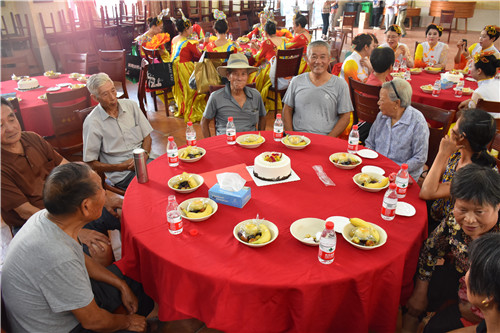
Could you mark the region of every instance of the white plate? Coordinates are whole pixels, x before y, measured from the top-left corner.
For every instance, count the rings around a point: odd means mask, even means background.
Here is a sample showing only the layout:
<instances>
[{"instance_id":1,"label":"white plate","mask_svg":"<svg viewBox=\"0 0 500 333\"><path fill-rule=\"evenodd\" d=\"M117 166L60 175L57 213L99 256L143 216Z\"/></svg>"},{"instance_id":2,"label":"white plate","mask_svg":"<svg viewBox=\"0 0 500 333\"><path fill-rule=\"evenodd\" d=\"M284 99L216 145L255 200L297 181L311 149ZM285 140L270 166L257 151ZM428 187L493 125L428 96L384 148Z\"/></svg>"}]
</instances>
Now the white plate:
<instances>
[{"instance_id":1,"label":"white plate","mask_svg":"<svg viewBox=\"0 0 500 333\"><path fill-rule=\"evenodd\" d=\"M305 145L294 145L286 143L286 137L283 137L281 141L287 148L295 150L299 150L303 149L308 146L311 142L312 141L308 138L304 136L294 135L290 135L290 137L300 136L306 143Z\"/></svg>"},{"instance_id":2,"label":"white plate","mask_svg":"<svg viewBox=\"0 0 500 333\"><path fill-rule=\"evenodd\" d=\"M351 237L349 235L350 231L356 227L350 223L345 226L342 233L343 236L346 241L355 247L362 250L371 250L379 247L384 245L386 243L387 239L387 234L384 229L373 223L367 222L369 223L379 232L380 238L379 242L377 245L373 246L366 246L358 244L355 243L351 241Z\"/></svg>"},{"instance_id":3,"label":"white plate","mask_svg":"<svg viewBox=\"0 0 500 333\"><path fill-rule=\"evenodd\" d=\"M404 202L398 202L397 205L395 213L398 215L403 216L410 217L415 215L416 213L416 209L411 204Z\"/></svg>"},{"instance_id":4,"label":"white plate","mask_svg":"<svg viewBox=\"0 0 500 333\"><path fill-rule=\"evenodd\" d=\"M328 218L327 217L326 221L330 221L334 223L334 230L338 233L342 233L345 226L346 225L350 223L349 218L341 216L332 216Z\"/></svg>"},{"instance_id":5,"label":"white plate","mask_svg":"<svg viewBox=\"0 0 500 333\"><path fill-rule=\"evenodd\" d=\"M464 79L472 82L476 82L477 81L473 78L471 77L467 77Z\"/></svg>"},{"instance_id":6,"label":"white plate","mask_svg":"<svg viewBox=\"0 0 500 333\"><path fill-rule=\"evenodd\" d=\"M57 91L61 89L61 87L50 87L45 91L50 92Z\"/></svg>"},{"instance_id":7,"label":"white plate","mask_svg":"<svg viewBox=\"0 0 500 333\"><path fill-rule=\"evenodd\" d=\"M353 154L347 153L335 153L331 155L330 154L329 159L332 164L338 168L348 170L353 169L360 165L362 163L362 159L359 157ZM338 157L343 154L345 154L349 158L352 160L355 160L359 163L355 164L346 165L334 162L333 159Z\"/></svg>"},{"instance_id":8,"label":"white plate","mask_svg":"<svg viewBox=\"0 0 500 333\"><path fill-rule=\"evenodd\" d=\"M211 217L218 210L218 206L216 202L211 199L207 198L197 197L198 198L194 198L188 199L179 204L178 209L182 216L184 218L190 221L195 222L199 222L204 221ZM196 200L201 200L205 202L212 207L212 213L208 215L201 217L195 218L186 216L182 209L186 209L191 202Z\"/></svg>"},{"instance_id":9,"label":"white plate","mask_svg":"<svg viewBox=\"0 0 500 333\"><path fill-rule=\"evenodd\" d=\"M205 148L197 147L202 153L202 155L195 158L189 158L185 159L180 157L182 153L186 148L182 148L178 150L179 158L180 160L187 163L191 163L199 161L201 158L205 156L206 152Z\"/></svg>"},{"instance_id":10,"label":"white plate","mask_svg":"<svg viewBox=\"0 0 500 333\"><path fill-rule=\"evenodd\" d=\"M233 236L241 243L251 247L262 247L271 243L278 237L279 233L278 227L273 223L269 221L262 219L254 220L256 219L249 219L239 223L234 227L233 232ZM271 235L271 240L268 242L262 244L258 244L248 243L242 240L238 237L238 233L240 229L244 224L249 223L249 222L253 222L257 224L263 223L264 224L270 229Z\"/></svg>"},{"instance_id":11,"label":"white plate","mask_svg":"<svg viewBox=\"0 0 500 333\"><path fill-rule=\"evenodd\" d=\"M362 173L377 173L383 175L385 174L385 172L382 168L375 166L374 166L369 165L365 166L361 169Z\"/></svg>"},{"instance_id":12,"label":"white plate","mask_svg":"<svg viewBox=\"0 0 500 333\"><path fill-rule=\"evenodd\" d=\"M192 175L198 184L199 185L194 188L186 189L178 189L174 188L174 185L179 182L178 178L182 175L177 175L171 178L168 182L168 186L173 190L177 192L187 194L193 192L199 188L204 182L204 178L200 175L196 174L189 174Z\"/></svg>"},{"instance_id":13,"label":"white plate","mask_svg":"<svg viewBox=\"0 0 500 333\"><path fill-rule=\"evenodd\" d=\"M65 87L73 85L70 83L57 83L59 84L55 84L59 87Z\"/></svg>"},{"instance_id":14,"label":"white plate","mask_svg":"<svg viewBox=\"0 0 500 333\"><path fill-rule=\"evenodd\" d=\"M244 134L246 135L241 135L236 138L236 143L245 148L256 148L263 144L265 142L265 138L261 136L262 137L263 141L258 143L253 143L247 144L249 143L244 143L245 138L252 135L253 136L259 136L261 135L255 134Z\"/></svg>"},{"instance_id":15,"label":"white plate","mask_svg":"<svg viewBox=\"0 0 500 333\"><path fill-rule=\"evenodd\" d=\"M373 159L377 158L378 157L378 153L372 150L368 149L362 149L357 152L358 155L364 158Z\"/></svg>"},{"instance_id":16,"label":"white plate","mask_svg":"<svg viewBox=\"0 0 500 333\"><path fill-rule=\"evenodd\" d=\"M319 239L318 243L311 241L306 240L305 237L307 235L314 237L318 232L322 232L325 228L325 224L326 224L325 220L320 219L316 218L304 218L297 220L291 224L290 228L290 232L292 236L302 243L311 246L319 246Z\"/></svg>"}]
</instances>

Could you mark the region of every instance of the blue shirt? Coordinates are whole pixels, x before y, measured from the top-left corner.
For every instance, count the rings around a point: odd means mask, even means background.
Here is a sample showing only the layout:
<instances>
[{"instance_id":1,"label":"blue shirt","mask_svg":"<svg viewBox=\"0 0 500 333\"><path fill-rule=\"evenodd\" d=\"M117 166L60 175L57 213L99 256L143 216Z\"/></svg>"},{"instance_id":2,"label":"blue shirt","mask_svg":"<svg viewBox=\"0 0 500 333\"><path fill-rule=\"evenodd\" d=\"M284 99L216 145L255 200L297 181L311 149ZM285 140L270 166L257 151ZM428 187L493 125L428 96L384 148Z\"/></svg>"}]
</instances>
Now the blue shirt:
<instances>
[{"instance_id":1,"label":"blue shirt","mask_svg":"<svg viewBox=\"0 0 500 333\"><path fill-rule=\"evenodd\" d=\"M366 141L366 147L374 150L390 159L399 165L404 163L408 164L408 171L414 180L418 180L423 170L423 166L427 159L428 151L429 131L427 122L421 112L409 105L403 113L402 117L391 127L392 118L384 115L380 112L372 126L368 137Z\"/></svg>"}]
</instances>

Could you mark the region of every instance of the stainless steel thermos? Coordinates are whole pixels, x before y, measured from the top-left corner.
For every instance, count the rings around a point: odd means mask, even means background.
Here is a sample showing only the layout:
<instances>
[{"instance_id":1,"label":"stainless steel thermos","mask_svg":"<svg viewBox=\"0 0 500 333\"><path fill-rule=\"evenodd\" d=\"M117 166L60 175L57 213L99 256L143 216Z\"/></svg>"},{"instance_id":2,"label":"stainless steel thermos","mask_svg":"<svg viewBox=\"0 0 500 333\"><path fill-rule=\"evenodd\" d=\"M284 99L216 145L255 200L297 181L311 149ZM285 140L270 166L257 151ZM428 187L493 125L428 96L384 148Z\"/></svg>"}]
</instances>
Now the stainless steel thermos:
<instances>
[{"instance_id":1,"label":"stainless steel thermos","mask_svg":"<svg viewBox=\"0 0 500 333\"><path fill-rule=\"evenodd\" d=\"M135 169L136 174L138 183L147 183L149 179L148 177L147 164L146 165L147 158L147 154L145 150L141 148L137 148L133 150Z\"/></svg>"}]
</instances>

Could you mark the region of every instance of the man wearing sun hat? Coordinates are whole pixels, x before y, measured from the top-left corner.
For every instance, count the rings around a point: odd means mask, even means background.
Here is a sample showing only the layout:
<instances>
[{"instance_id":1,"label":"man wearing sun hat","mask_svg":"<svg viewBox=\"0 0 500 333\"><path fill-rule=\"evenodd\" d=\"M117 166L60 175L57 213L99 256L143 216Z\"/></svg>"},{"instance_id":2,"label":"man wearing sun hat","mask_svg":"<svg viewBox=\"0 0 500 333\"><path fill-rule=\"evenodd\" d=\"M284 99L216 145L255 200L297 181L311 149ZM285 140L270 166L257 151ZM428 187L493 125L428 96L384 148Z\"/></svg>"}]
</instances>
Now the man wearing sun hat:
<instances>
[{"instance_id":1,"label":"man wearing sun hat","mask_svg":"<svg viewBox=\"0 0 500 333\"><path fill-rule=\"evenodd\" d=\"M218 90L211 94L206 106L201 123L204 137L211 137L209 126L210 122L214 118L216 135L220 135L225 133L228 117L233 117L237 132L253 131L258 130L265 130L266 122L265 118L266 114L266 110L261 96L258 90L246 86L249 74L257 70L257 68L250 66L245 55L238 53L234 53L230 55L227 66L220 66L216 69L222 77L226 77L229 81L224 88Z\"/></svg>"}]
</instances>

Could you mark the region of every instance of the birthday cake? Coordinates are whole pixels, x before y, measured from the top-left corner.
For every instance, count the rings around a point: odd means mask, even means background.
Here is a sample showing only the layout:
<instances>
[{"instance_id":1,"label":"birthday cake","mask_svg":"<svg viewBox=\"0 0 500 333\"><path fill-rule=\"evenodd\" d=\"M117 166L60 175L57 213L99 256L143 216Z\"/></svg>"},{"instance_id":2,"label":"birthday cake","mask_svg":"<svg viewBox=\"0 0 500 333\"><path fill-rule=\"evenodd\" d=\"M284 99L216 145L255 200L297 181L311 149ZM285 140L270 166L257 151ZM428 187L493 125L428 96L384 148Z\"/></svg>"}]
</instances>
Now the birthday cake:
<instances>
[{"instance_id":1,"label":"birthday cake","mask_svg":"<svg viewBox=\"0 0 500 333\"><path fill-rule=\"evenodd\" d=\"M37 79L31 78L22 78L22 79L18 81L18 89L21 90L29 90L34 89L39 87L39 83Z\"/></svg>"},{"instance_id":2,"label":"birthday cake","mask_svg":"<svg viewBox=\"0 0 500 333\"><path fill-rule=\"evenodd\" d=\"M276 152L264 152L256 157L254 161L254 168L253 172L256 177L260 179L271 181L277 181L287 179L291 174L291 162L290 158L286 155L282 153Z\"/></svg>"}]
</instances>

